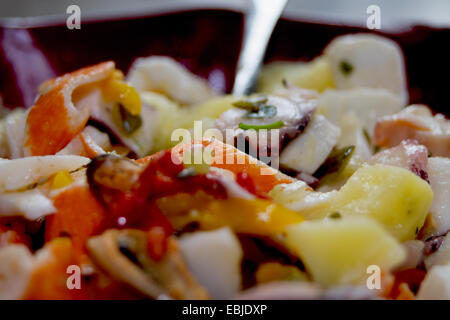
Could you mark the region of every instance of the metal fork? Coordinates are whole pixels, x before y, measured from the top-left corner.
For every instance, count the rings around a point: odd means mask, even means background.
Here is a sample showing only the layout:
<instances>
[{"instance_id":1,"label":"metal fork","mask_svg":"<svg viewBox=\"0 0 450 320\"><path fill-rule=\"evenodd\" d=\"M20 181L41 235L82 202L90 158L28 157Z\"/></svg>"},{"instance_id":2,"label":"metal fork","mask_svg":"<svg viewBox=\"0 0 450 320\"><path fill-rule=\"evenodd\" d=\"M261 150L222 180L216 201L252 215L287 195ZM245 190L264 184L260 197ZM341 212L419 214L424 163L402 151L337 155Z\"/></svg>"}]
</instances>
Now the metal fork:
<instances>
[{"instance_id":1,"label":"metal fork","mask_svg":"<svg viewBox=\"0 0 450 320\"><path fill-rule=\"evenodd\" d=\"M264 57L269 40L274 28L286 5L289 0L250 0L250 6L246 14L245 19L244 35L242 47L239 58L237 67L237 71L232 92L235 95L247 95L251 93L255 90L257 78L262 61Z\"/></svg>"}]
</instances>

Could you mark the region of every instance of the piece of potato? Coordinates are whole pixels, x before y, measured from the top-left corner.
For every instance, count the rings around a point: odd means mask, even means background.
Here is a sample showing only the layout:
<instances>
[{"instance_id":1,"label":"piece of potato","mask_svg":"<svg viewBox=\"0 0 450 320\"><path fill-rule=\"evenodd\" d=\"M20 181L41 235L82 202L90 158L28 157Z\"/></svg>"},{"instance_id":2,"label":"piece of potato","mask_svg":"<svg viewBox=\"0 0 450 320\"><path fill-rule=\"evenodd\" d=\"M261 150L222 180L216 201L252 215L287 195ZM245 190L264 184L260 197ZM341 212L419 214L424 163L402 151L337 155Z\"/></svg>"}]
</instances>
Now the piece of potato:
<instances>
[{"instance_id":1,"label":"piece of potato","mask_svg":"<svg viewBox=\"0 0 450 320\"><path fill-rule=\"evenodd\" d=\"M291 265L284 265L278 262L267 262L260 265L259 266L255 273L256 282L259 284L271 282L282 281L296 281L305 282L309 280L307 274L303 271L301 271L298 267Z\"/></svg>"},{"instance_id":2,"label":"piece of potato","mask_svg":"<svg viewBox=\"0 0 450 320\"><path fill-rule=\"evenodd\" d=\"M398 239L402 241L414 239L424 222L433 198L433 193L428 183L408 170L397 167L382 165L378 165L368 166L366 165L357 170L340 190L329 213L337 211L344 215L360 215L369 216L380 222Z\"/></svg>"},{"instance_id":3,"label":"piece of potato","mask_svg":"<svg viewBox=\"0 0 450 320\"><path fill-rule=\"evenodd\" d=\"M193 121L197 120L201 120L207 118L215 120L224 112L233 107L233 103L240 99L231 95L225 95L223 96L217 97L209 100L201 104L192 107L188 109L187 108L183 109L183 117L180 117L181 121L181 127L190 129L193 125Z\"/></svg>"},{"instance_id":4,"label":"piece of potato","mask_svg":"<svg viewBox=\"0 0 450 320\"><path fill-rule=\"evenodd\" d=\"M202 129L200 133L203 134L207 134L206 130L212 128L216 119L224 112L233 107L232 103L240 99L229 95L227 95L211 99L199 105L186 107L181 107L175 104L163 96L152 93L144 93L142 95L144 100L148 97L157 97L159 100L152 99L156 102L155 104L161 113L162 120L159 130L160 134L157 139L156 143L155 152L176 145L179 141L171 138L172 133L178 128L190 130L191 139L202 139L201 135L198 137L194 136L193 128L194 126L194 121L201 121Z\"/></svg>"},{"instance_id":5,"label":"piece of potato","mask_svg":"<svg viewBox=\"0 0 450 320\"><path fill-rule=\"evenodd\" d=\"M331 70L329 63L325 58L318 58L308 63L302 62L285 62L281 61L275 62L263 67L259 80L258 87L259 91L267 93L271 93L283 86L283 79L292 84L299 87L309 89L313 89L321 92L328 88L333 88L334 86Z\"/></svg>"},{"instance_id":6,"label":"piece of potato","mask_svg":"<svg viewBox=\"0 0 450 320\"><path fill-rule=\"evenodd\" d=\"M172 144L170 141L170 137L174 129L179 127L180 117L178 116L181 111L181 107L176 103L172 101L164 95L152 92L142 92L141 97L142 101L149 105L158 111L160 119L158 126L157 134L155 134L155 139L151 154L160 150L169 148Z\"/></svg>"},{"instance_id":7,"label":"piece of potato","mask_svg":"<svg viewBox=\"0 0 450 320\"><path fill-rule=\"evenodd\" d=\"M375 220L365 217L357 217L349 216L335 219L328 218L321 220L304 222L287 228L286 245L295 253L299 255L314 281L325 287L337 285L359 285L364 284L372 273L367 271L369 266L376 265L382 270L389 270L403 261L406 256L404 249L398 241L393 237Z\"/></svg>"},{"instance_id":8,"label":"piece of potato","mask_svg":"<svg viewBox=\"0 0 450 320\"><path fill-rule=\"evenodd\" d=\"M401 241L413 239L421 228L429 211L433 197L433 193L429 184L408 170L397 167L377 164L371 166L365 165L358 169L338 191L324 192L315 192L302 188L296 184L276 186L269 194L277 202L292 210L300 212L307 219L320 219L338 211L343 216L353 215L368 216L383 224L395 237Z\"/></svg>"},{"instance_id":9,"label":"piece of potato","mask_svg":"<svg viewBox=\"0 0 450 320\"><path fill-rule=\"evenodd\" d=\"M142 92L141 97L144 102L156 109L161 120L158 126L158 134L156 134L154 145L152 149L152 153L177 145L178 141L172 141L171 136L175 129L181 128L191 130L191 132L194 125L194 121L198 120L202 121L202 128L203 132L212 127L215 120L220 114L233 107L232 103L238 100L238 98L228 95L217 97L195 106L187 106L183 107L161 94L153 92ZM194 139L193 131L190 138Z\"/></svg>"}]
</instances>

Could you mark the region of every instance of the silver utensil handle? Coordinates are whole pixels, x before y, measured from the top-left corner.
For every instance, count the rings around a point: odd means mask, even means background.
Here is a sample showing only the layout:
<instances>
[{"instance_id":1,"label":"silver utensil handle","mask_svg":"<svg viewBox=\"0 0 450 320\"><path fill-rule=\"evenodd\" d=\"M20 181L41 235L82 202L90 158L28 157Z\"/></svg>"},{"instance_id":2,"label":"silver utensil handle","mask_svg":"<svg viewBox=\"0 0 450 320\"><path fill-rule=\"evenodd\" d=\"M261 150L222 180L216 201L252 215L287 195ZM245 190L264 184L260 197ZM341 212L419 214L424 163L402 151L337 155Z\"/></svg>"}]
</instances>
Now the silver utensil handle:
<instances>
[{"instance_id":1,"label":"silver utensil handle","mask_svg":"<svg viewBox=\"0 0 450 320\"><path fill-rule=\"evenodd\" d=\"M268 43L274 28L286 5L288 0L250 0L250 6L245 18L244 34L242 47L238 62L236 75L232 93L235 95L243 95L250 94L255 88L260 66L264 57Z\"/></svg>"}]
</instances>

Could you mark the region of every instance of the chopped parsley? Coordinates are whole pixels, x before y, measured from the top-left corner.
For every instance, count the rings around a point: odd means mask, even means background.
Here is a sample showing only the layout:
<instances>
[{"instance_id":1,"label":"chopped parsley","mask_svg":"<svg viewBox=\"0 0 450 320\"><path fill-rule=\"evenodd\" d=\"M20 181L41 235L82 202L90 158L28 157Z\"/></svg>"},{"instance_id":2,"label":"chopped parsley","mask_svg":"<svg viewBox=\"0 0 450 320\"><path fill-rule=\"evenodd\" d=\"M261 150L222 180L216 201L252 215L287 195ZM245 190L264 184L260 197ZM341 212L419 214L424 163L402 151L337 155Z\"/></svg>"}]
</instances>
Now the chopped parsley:
<instances>
[{"instance_id":1,"label":"chopped parsley","mask_svg":"<svg viewBox=\"0 0 450 320\"><path fill-rule=\"evenodd\" d=\"M255 129L253 130L268 129L275 129L280 128L284 126L284 122L282 121L278 121L273 123L264 125L254 125L242 123L239 123L239 128L244 130Z\"/></svg>"},{"instance_id":2,"label":"chopped parsley","mask_svg":"<svg viewBox=\"0 0 450 320\"><path fill-rule=\"evenodd\" d=\"M233 106L243 109L249 110L253 112L257 112L263 104L265 104L268 100L267 96L263 95L257 95L259 96L248 97L233 103Z\"/></svg>"},{"instance_id":3,"label":"chopped parsley","mask_svg":"<svg viewBox=\"0 0 450 320\"><path fill-rule=\"evenodd\" d=\"M133 133L137 130L142 126L142 119L140 115L134 115L132 114L125 108L120 104L119 105L119 113L121 122L121 126L124 132L129 135Z\"/></svg>"},{"instance_id":4,"label":"chopped parsley","mask_svg":"<svg viewBox=\"0 0 450 320\"><path fill-rule=\"evenodd\" d=\"M345 75L349 75L353 72L354 68L348 61L343 60L342 62L341 60L340 66L341 72Z\"/></svg>"},{"instance_id":5,"label":"chopped parsley","mask_svg":"<svg viewBox=\"0 0 450 320\"><path fill-rule=\"evenodd\" d=\"M329 218L334 219L341 219L342 217L342 215L338 212L334 212L330 214L329 217Z\"/></svg>"}]
</instances>

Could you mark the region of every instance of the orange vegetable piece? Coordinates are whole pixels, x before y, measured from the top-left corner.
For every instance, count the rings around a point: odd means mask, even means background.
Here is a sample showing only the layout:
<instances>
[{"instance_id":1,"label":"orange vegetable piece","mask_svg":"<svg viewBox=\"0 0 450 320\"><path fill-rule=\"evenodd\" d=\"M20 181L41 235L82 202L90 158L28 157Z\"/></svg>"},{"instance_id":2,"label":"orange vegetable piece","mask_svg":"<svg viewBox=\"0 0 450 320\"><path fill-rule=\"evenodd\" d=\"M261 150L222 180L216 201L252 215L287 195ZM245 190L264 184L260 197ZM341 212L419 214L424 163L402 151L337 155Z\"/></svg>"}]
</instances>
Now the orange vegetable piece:
<instances>
[{"instance_id":1,"label":"orange vegetable piece","mask_svg":"<svg viewBox=\"0 0 450 320\"><path fill-rule=\"evenodd\" d=\"M69 238L60 238L54 240L47 244L42 250L46 250L46 252L38 252L43 256L37 257L37 265L32 273L29 286L24 296L24 299L39 300L60 300L83 299L87 298L83 283L81 283L81 289L75 289L69 290L67 286L67 280L70 274L66 273L68 266L76 264L72 249L72 244Z\"/></svg>"},{"instance_id":2,"label":"orange vegetable piece","mask_svg":"<svg viewBox=\"0 0 450 320\"><path fill-rule=\"evenodd\" d=\"M89 237L93 235L101 229L106 214L104 208L97 200L91 192L88 185L82 186L75 186L62 191L52 200L57 211L54 215L50 215L46 218L45 233L45 240L49 241L55 238L66 236L70 237L72 240L74 255L78 263L82 264L89 261L86 249L85 244Z\"/></svg>"},{"instance_id":3,"label":"orange vegetable piece","mask_svg":"<svg viewBox=\"0 0 450 320\"><path fill-rule=\"evenodd\" d=\"M409 287L407 283L403 282L398 287L399 294L398 295L396 298L396 300L413 300L415 299L415 295L414 294Z\"/></svg>"},{"instance_id":4,"label":"orange vegetable piece","mask_svg":"<svg viewBox=\"0 0 450 320\"><path fill-rule=\"evenodd\" d=\"M211 150L211 166L228 170L236 174L244 172L254 181L257 194L267 194L276 185L284 183L290 183L295 180L283 174L260 161L253 158L231 145L226 144L216 139L205 139L205 140L184 144L180 144L172 148L173 155L182 161L184 152L194 145L200 145ZM137 160L137 162L143 164L148 163L156 154Z\"/></svg>"},{"instance_id":5,"label":"orange vegetable piece","mask_svg":"<svg viewBox=\"0 0 450 320\"><path fill-rule=\"evenodd\" d=\"M88 86L86 86L105 79L113 72L115 65L110 61L87 67L46 82L41 87L41 94L34 105L30 109L26 122L26 134L24 148L25 156L44 155L50 155L54 154L60 150L72 140L77 134L81 132L89 118L89 103L80 103L79 108L75 107L75 103L81 99L88 91Z\"/></svg>"},{"instance_id":6,"label":"orange vegetable piece","mask_svg":"<svg viewBox=\"0 0 450 320\"><path fill-rule=\"evenodd\" d=\"M400 270L394 274L395 278L395 282L390 293L390 297L394 299L401 300L409 300L414 299L415 295L414 294L419 288L426 274L426 271L415 268L408 268L410 269Z\"/></svg>"},{"instance_id":7,"label":"orange vegetable piece","mask_svg":"<svg viewBox=\"0 0 450 320\"><path fill-rule=\"evenodd\" d=\"M17 243L21 243L26 245L30 248L31 242L30 236L26 232L26 226L24 221L19 217L6 217L4 218L0 218L0 248L9 244Z\"/></svg>"}]
</instances>

